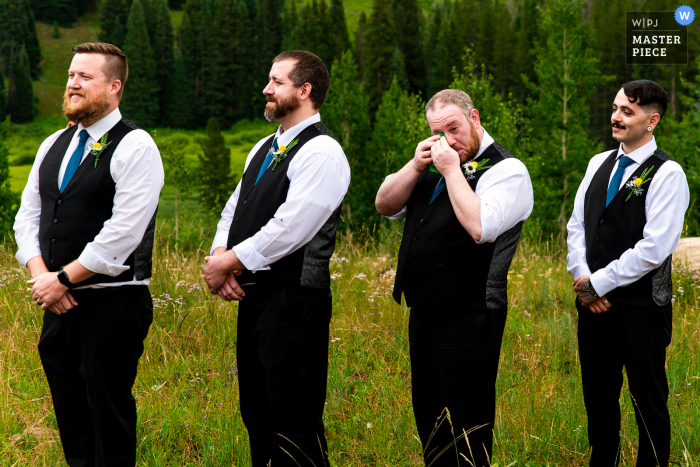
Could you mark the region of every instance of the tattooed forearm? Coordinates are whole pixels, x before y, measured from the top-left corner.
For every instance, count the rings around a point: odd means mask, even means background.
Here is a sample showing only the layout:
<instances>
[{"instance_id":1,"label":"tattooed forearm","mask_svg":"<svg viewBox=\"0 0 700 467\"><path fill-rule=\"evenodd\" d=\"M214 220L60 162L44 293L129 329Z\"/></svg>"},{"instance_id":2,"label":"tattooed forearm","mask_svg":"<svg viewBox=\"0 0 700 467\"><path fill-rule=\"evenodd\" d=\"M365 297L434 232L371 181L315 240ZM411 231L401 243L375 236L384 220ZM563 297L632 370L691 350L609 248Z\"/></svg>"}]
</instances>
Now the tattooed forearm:
<instances>
[{"instance_id":1,"label":"tattooed forearm","mask_svg":"<svg viewBox=\"0 0 700 467\"><path fill-rule=\"evenodd\" d=\"M583 276L578 282L575 286L574 289L583 305L585 306L595 300L598 296L591 284L589 276Z\"/></svg>"}]
</instances>

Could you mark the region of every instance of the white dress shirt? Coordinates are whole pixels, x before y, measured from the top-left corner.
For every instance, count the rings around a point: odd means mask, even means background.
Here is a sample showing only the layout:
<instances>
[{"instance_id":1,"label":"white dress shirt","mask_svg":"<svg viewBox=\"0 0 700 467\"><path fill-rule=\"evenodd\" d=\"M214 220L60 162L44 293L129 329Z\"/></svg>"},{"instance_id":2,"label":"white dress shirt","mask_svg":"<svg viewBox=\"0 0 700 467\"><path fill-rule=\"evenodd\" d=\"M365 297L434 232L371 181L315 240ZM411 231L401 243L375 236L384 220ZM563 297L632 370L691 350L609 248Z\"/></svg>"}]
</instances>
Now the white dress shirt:
<instances>
[{"instance_id":1,"label":"white dress shirt","mask_svg":"<svg viewBox=\"0 0 700 467\"><path fill-rule=\"evenodd\" d=\"M92 242L88 243L78 259L81 265L93 272L114 277L130 268L122 265L140 243L158 204L159 194L164 182L164 171L158 148L149 134L143 130L135 130L128 133L115 149L110 162L110 173L117 186L112 215ZM24 267L30 259L41 255L39 236L41 201L39 189L39 169L48 151L65 130L59 130L44 141L39 149L22 196L22 201L14 225L16 241L19 248L15 256ZM118 108L87 129L80 123L62 161L56 182L60 188L70 158L78 146L80 133L84 128L89 134L81 163L89 153L89 146L103 137L122 117ZM135 280L127 282L105 283L86 286L92 288L149 283L149 279L139 281Z\"/></svg>"},{"instance_id":2,"label":"white dress shirt","mask_svg":"<svg viewBox=\"0 0 700 467\"><path fill-rule=\"evenodd\" d=\"M292 253L310 241L340 205L347 191L350 181L350 168L346 157L340 145L331 137L321 134L304 144L293 157L288 167L287 174L290 184L286 200L277 210L273 218L256 234L231 248L246 269L251 271L270 270L269 265ZM229 231L240 194L241 186L240 181L222 212L211 250L212 252L219 247L227 247ZM319 113L284 131L280 125L275 135L279 146L288 146L306 127L321 121ZM269 137L269 135L255 145L248 155L245 165L246 170L254 156Z\"/></svg>"},{"instance_id":3,"label":"white dress shirt","mask_svg":"<svg viewBox=\"0 0 700 467\"><path fill-rule=\"evenodd\" d=\"M625 286L636 281L652 270L659 267L677 248L684 223L684 217L689 201L689 190L686 177L680 165L673 161L667 161L651 174L651 181L643 187L648 190L645 203L646 224L643 231L643 239L638 242L635 247L624 252L619 259L613 261L592 275L586 260L584 209L585 196L592 179L600 167L613 151L596 154L590 161L584 178L576 194L572 216L567 226L568 234L568 272L576 278L585 275L590 276L591 284L599 296L603 296L615 288ZM658 148L654 136L650 142L629 154L624 154L621 143L617 157L617 162L610 175L609 184L619 164L620 156L625 155L635 162L626 167L620 185L620 190L635 171Z\"/></svg>"},{"instance_id":4,"label":"white dress shirt","mask_svg":"<svg viewBox=\"0 0 700 467\"><path fill-rule=\"evenodd\" d=\"M498 163L494 168L486 170L481 176L475 190L475 194L480 198L480 216L482 235L477 244L493 242L503 233L514 227L518 222L526 220L531 213L534 205L533 189L527 168L521 161L515 158L507 158ZM474 159L478 158L495 141L484 128L480 149ZM406 218L407 206L405 207L395 215L386 217L392 220ZM462 166L467 165L469 161Z\"/></svg>"}]
</instances>

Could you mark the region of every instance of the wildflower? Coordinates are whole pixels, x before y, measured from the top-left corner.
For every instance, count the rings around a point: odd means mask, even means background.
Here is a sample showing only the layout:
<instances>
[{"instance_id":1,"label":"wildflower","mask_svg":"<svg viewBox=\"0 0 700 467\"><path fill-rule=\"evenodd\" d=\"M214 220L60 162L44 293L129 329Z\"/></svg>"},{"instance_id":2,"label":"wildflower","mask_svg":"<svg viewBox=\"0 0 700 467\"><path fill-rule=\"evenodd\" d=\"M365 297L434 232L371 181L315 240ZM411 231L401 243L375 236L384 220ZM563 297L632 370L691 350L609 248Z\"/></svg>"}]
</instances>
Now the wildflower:
<instances>
[{"instance_id":1,"label":"wildflower","mask_svg":"<svg viewBox=\"0 0 700 467\"><path fill-rule=\"evenodd\" d=\"M368 422L366 426L367 426L367 429L371 429L373 426L371 422Z\"/></svg>"},{"instance_id":2,"label":"wildflower","mask_svg":"<svg viewBox=\"0 0 700 467\"><path fill-rule=\"evenodd\" d=\"M362 273L360 273L356 275L355 278L362 280L364 280L366 277L366 275Z\"/></svg>"}]
</instances>

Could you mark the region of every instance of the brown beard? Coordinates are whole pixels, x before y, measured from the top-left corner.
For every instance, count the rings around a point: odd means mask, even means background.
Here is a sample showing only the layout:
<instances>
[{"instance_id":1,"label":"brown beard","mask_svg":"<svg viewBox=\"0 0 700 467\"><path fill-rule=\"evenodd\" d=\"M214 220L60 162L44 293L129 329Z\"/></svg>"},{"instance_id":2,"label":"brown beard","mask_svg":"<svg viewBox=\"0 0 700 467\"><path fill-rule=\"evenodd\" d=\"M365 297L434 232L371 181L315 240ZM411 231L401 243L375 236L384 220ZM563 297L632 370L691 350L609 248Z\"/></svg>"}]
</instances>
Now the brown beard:
<instances>
[{"instance_id":1,"label":"brown beard","mask_svg":"<svg viewBox=\"0 0 700 467\"><path fill-rule=\"evenodd\" d=\"M479 151L481 146L478 136L478 134L473 121L469 120L470 128L470 138L467 147L465 148L466 152L466 160L460 162L464 163L471 160L475 158Z\"/></svg>"},{"instance_id":2,"label":"brown beard","mask_svg":"<svg viewBox=\"0 0 700 467\"><path fill-rule=\"evenodd\" d=\"M266 106L264 111L264 115L268 122L272 122L285 117L296 110L301 107L301 102L296 96L292 95L286 100L279 101L272 96L267 96L267 102L276 102L278 106L274 107Z\"/></svg>"},{"instance_id":3,"label":"brown beard","mask_svg":"<svg viewBox=\"0 0 700 467\"><path fill-rule=\"evenodd\" d=\"M76 124L103 116L105 115L110 106L110 99L109 90L105 89L104 91L96 94L92 97L87 97L85 93L81 91L72 90L68 90L64 93L63 106L63 110L64 114L68 120ZM71 95L80 95L84 99L79 103L76 104L71 101Z\"/></svg>"}]
</instances>

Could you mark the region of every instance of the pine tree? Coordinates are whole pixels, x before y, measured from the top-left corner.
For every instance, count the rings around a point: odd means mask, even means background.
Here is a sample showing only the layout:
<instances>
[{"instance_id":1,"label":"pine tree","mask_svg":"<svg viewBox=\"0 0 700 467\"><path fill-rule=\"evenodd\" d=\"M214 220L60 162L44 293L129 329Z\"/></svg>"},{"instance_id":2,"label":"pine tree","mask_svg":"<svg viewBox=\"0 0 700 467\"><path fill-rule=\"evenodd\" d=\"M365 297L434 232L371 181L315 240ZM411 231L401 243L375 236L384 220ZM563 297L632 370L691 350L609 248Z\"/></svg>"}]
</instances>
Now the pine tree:
<instances>
[{"instance_id":1,"label":"pine tree","mask_svg":"<svg viewBox=\"0 0 700 467\"><path fill-rule=\"evenodd\" d=\"M342 0L331 0L328 18L329 20L329 24L334 35L334 60L340 60L342 56L350 47L350 40L345 15L344 6Z\"/></svg>"},{"instance_id":2,"label":"pine tree","mask_svg":"<svg viewBox=\"0 0 700 467\"><path fill-rule=\"evenodd\" d=\"M397 32L398 44L405 66L405 73L407 77L410 91L414 93L426 93L427 79L425 62L424 25L423 12L417 0L392 0L393 17Z\"/></svg>"},{"instance_id":3,"label":"pine tree","mask_svg":"<svg viewBox=\"0 0 700 467\"><path fill-rule=\"evenodd\" d=\"M164 122L166 119L165 113L167 100L170 99L168 84L173 73L174 59L174 37L170 14L166 0L154 0L156 15L156 22L153 46L153 50L155 65L155 73L156 79L159 89L159 105L160 113L159 122Z\"/></svg>"},{"instance_id":4,"label":"pine tree","mask_svg":"<svg viewBox=\"0 0 700 467\"><path fill-rule=\"evenodd\" d=\"M155 63L153 59L153 52L150 45L143 11L140 0L134 0L127 24L127 32L123 50L129 62L129 74L120 105L122 111L126 118L138 125L147 128L152 127L157 123L159 115L159 91L155 76Z\"/></svg>"},{"instance_id":5,"label":"pine tree","mask_svg":"<svg viewBox=\"0 0 700 467\"><path fill-rule=\"evenodd\" d=\"M374 201L378 189L386 175L396 172L408 162L413 157L417 143L429 137L430 133L424 117L424 105L417 96L408 94L399 87L397 82L394 78L390 87L384 94L377 112L370 142L367 147L367 153L372 158L372 162L360 168L359 173L353 174L354 180L358 180L356 189L358 194L358 206L354 213L355 219L364 219L367 224L371 225L381 222L382 218L376 212Z\"/></svg>"},{"instance_id":6,"label":"pine tree","mask_svg":"<svg viewBox=\"0 0 700 467\"><path fill-rule=\"evenodd\" d=\"M153 47L155 43L155 36L159 21L158 15L160 9L158 4L159 0L140 0L141 4L144 14L145 22L147 29L150 43Z\"/></svg>"},{"instance_id":7,"label":"pine tree","mask_svg":"<svg viewBox=\"0 0 700 467\"><path fill-rule=\"evenodd\" d=\"M441 63L446 57L438 55L446 49L443 38L440 43L441 30L447 17L449 2L444 3L434 2L431 12L429 24L427 30L427 35L428 39L425 44L430 44L430 53L426 53L427 90L426 99L433 95L438 91L444 89L449 82L445 79L444 67Z\"/></svg>"},{"instance_id":8,"label":"pine tree","mask_svg":"<svg viewBox=\"0 0 700 467\"><path fill-rule=\"evenodd\" d=\"M391 84L392 76L389 76L393 53L398 44L396 31L392 17L389 0L373 0L372 12L367 25L365 49L365 59L363 89L368 97L370 114L374 115L384 92Z\"/></svg>"},{"instance_id":9,"label":"pine tree","mask_svg":"<svg viewBox=\"0 0 700 467\"><path fill-rule=\"evenodd\" d=\"M202 54L201 45L202 25L200 20L201 6L200 0L187 0L184 8L182 24L179 29L179 43L183 58L186 79L189 86L192 90L193 114L193 121L199 121L201 114L201 78Z\"/></svg>"},{"instance_id":10,"label":"pine tree","mask_svg":"<svg viewBox=\"0 0 700 467\"><path fill-rule=\"evenodd\" d=\"M123 49L125 37L127 30L127 23L130 11L126 0L103 0L100 9L100 23L101 29L97 39L101 42L109 43Z\"/></svg>"},{"instance_id":11,"label":"pine tree","mask_svg":"<svg viewBox=\"0 0 700 467\"><path fill-rule=\"evenodd\" d=\"M537 24L539 16L537 5L537 0L524 0L519 12L517 31L517 42L515 50L515 64L517 68L516 77L517 84L515 92L521 104L525 104L528 95L526 86L522 78L523 74L528 80L535 82L534 67L534 62L531 52L536 40L537 32Z\"/></svg>"},{"instance_id":12,"label":"pine tree","mask_svg":"<svg viewBox=\"0 0 700 467\"><path fill-rule=\"evenodd\" d=\"M447 88L452 79L452 72L454 67L459 65L462 54L461 49L456 54L455 46L458 42L458 26L455 18L453 14L453 8L451 4L446 2L445 16L441 22L441 26L437 35L437 39L431 52L432 62L432 66L428 84L428 95L431 96L440 91Z\"/></svg>"},{"instance_id":13,"label":"pine tree","mask_svg":"<svg viewBox=\"0 0 700 467\"><path fill-rule=\"evenodd\" d=\"M198 175L198 168L192 163L188 161L184 153L184 148L171 142L167 142L158 146L163 159L165 171L165 183L173 188L174 204L175 232L175 238L176 244L179 244L179 203L188 200L194 189L196 188Z\"/></svg>"},{"instance_id":14,"label":"pine tree","mask_svg":"<svg viewBox=\"0 0 700 467\"><path fill-rule=\"evenodd\" d=\"M53 22L52 31L52 38L56 39L60 38L61 34L60 29L56 21Z\"/></svg>"},{"instance_id":15,"label":"pine tree","mask_svg":"<svg viewBox=\"0 0 700 467\"><path fill-rule=\"evenodd\" d=\"M4 122L7 116L7 91L5 81L5 76L0 68L0 122Z\"/></svg>"},{"instance_id":16,"label":"pine tree","mask_svg":"<svg viewBox=\"0 0 700 467\"><path fill-rule=\"evenodd\" d=\"M185 72L183 59L181 51L177 49L175 56L173 71L166 88L168 92L168 97L165 103L165 118L164 122L168 127L175 128L191 128L193 125L193 109L192 90L185 78Z\"/></svg>"},{"instance_id":17,"label":"pine tree","mask_svg":"<svg viewBox=\"0 0 700 467\"><path fill-rule=\"evenodd\" d=\"M274 57L280 53L283 33L282 20L282 13L284 9L284 0L257 0L256 22L256 44L254 48L257 58L257 77L255 85L261 91L268 82L269 72L271 68ZM255 96L255 113L262 114L266 101L261 92Z\"/></svg>"},{"instance_id":18,"label":"pine tree","mask_svg":"<svg viewBox=\"0 0 700 467\"><path fill-rule=\"evenodd\" d=\"M362 11L358 23L358 27L355 33L354 50L354 56L357 63L359 76L361 80L364 76L365 50L367 23L367 15Z\"/></svg>"},{"instance_id":19,"label":"pine tree","mask_svg":"<svg viewBox=\"0 0 700 467\"><path fill-rule=\"evenodd\" d=\"M24 0L24 8L27 24L28 36L24 39L24 43L28 56L28 62L32 79L38 79L40 74L40 65L42 58L41 49L37 33L33 11L32 11L28 0Z\"/></svg>"},{"instance_id":20,"label":"pine tree","mask_svg":"<svg viewBox=\"0 0 700 467\"><path fill-rule=\"evenodd\" d=\"M19 52L25 46L28 57L30 74L34 78L38 78L39 66L41 59L41 51L36 30L33 13L27 0L1 0L0 5L0 67L5 74L9 76L9 70L14 61L14 54Z\"/></svg>"},{"instance_id":21,"label":"pine tree","mask_svg":"<svg viewBox=\"0 0 700 467\"><path fill-rule=\"evenodd\" d=\"M327 97L323 107L323 120L341 145L348 159L352 174L360 174L364 166L373 164L374 160L369 160L365 151L366 142L369 140L371 129L367 108L368 104L366 98L360 89L357 67L351 51L343 53L340 61L336 60L333 64L331 72L331 82ZM356 223L359 228L362 223L362 218L356 218L354 212L362 205L366 205L368 200L362 197L362 186L354 181L350 186L343 207L343 221L349 227Z\"/></svg>"},{"instance_id":22,"label":"pine tree","mask_svg":"<svg viewBox=\"0 0 700 467\"><path fill-rule=\"evenodd\" d=\"M535 72L539 85L530 84L531 91L537 98L528 100L531 160L528 164L535 191L535 207L532 217L540 222L541 226L531 225L537 229L557 234L563 242L566 234L566 225L571 212L578 182L583 178L589 159L603 148L588 135L589 108L587 103L597 84L609 80L597 70L597 60L592 57L592 31L589 24L582 21L581 11L583 2L579 0L551 0L544 11L538 29L545 45L535 44Z\"/></svg>"},{"instance_id":23,"label":"pine tree","mask_svg":"<svg viewBox=\"0 0 700 467\"><path fill-rule=\"evenodd\" d=\"M22 47L19 53L14 56L13 64L10 70L9 78L8 101L8 111L15 123L27 123L32 121L37 112L35 106L35 100L29 66L29 59L26 51L26 47Z\"/></svg>"},{"instance_id":24,"label":"pine tree","mask_svg":"<svg viewBox=\"0 0 700 467\"><path fill-rule=\"evenodd\" d=\"M255 24L253 20L256 16L256 12L253 3L252 7L247 4L245 0L241 0L239 4L240 20L237 26L239 50L237 51L239 59L239 63L244 67L245 71L239 74L237 83L238 115L242 118L252 119L256 116L255 109L255 105L260 99L261 92L268 80L263 83L258 83L256 76L251 69L252 65L257 63L257 50L255 45L256 41Z\"/></svg>"},{"instance_id":25,"label":"pine tree","mask_svg":"<svg viewBox=\"0 0 700 467\"><path fill-rule=\"evenodd\" d=\"M12 226L20 203L19 195L11 190L10 182L11 178L9 167L9 149L6 144L9 135L10 117L0 121L0 239L5 239L12 230Z\"/></svg>"},{"instance_id":26,"label":"pine tree","mask_svg":"<svg viewBox=\"0 0 700 467\"><path fill-rule=\"evenodd\" d=\"M392 79L396 79L398 84L400 88L407 91L409 88L409 82L407 78L403 56L398 46L397 45L392 56L391 64L389 70L389 76L392 76Z\"/></svg>"},{"instance_id":27,"label":"pine tree","mask_svg":"<svg viewBox=\"0 0 700 467\"><path fill-rule=\"evenodd\" d=\"M207 136L201 144L202 152L199 156L199 171L200 201L202 205L207 211L218 214L223 207L233 191L233 180L231 176L230 155L231 150L225 146L225 142L216 118L212 117L209 121L206 130Z\"/></svg>"},{"instance_id":28,"label":"pine tree","mask_svg":"<svg viewBox=\"0 0 700 467\"><path fill-rule=\"evenodd\" d=\"M223 127L230 127L239 116L239 97L236 80L244 72L237 55L239 48L237 39L239 34L237 29L240 23L240 13L236 0L220 0L217 16L219 20L216 25L211 38L211 52L205 55L202 68L202 107L205 115L212 117L223 123Z\"/></svg>"}]
</instances>

